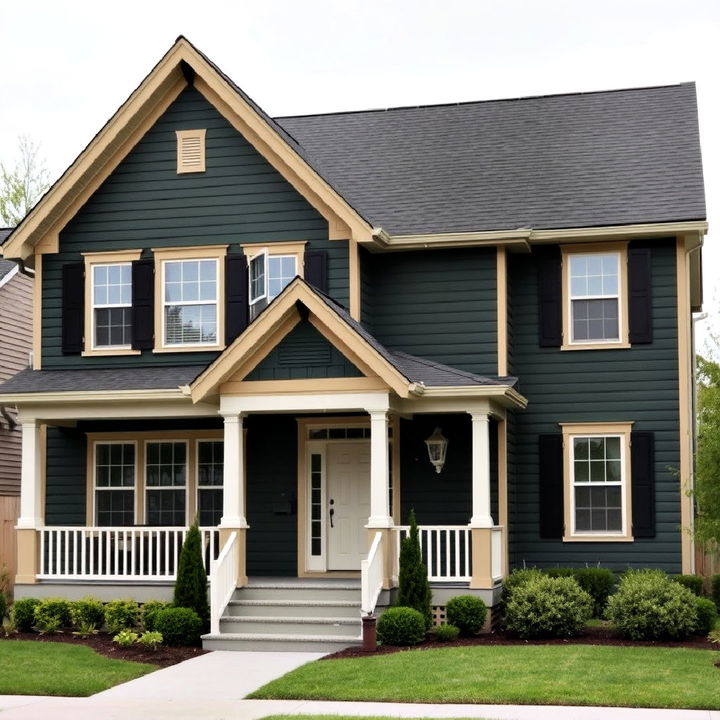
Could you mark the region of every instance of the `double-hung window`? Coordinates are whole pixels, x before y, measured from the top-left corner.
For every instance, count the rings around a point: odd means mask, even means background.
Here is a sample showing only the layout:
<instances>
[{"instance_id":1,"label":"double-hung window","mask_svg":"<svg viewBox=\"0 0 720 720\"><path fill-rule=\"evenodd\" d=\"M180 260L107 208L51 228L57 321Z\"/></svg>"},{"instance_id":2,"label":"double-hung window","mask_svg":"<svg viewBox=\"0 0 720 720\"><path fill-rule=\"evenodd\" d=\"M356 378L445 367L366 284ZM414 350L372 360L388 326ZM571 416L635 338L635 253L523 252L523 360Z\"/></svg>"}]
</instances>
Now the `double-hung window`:
<instances>
[{"instance_id":1,"label":"double-hung window","mask_svg":"<svg viewBox=\"0 0 720 720\"><path fill-rule=\"evenodd\" d=\"M103 442L94 444L94 465L95 523L99 526L127 526L135 523L136 444L132 442Z\"/></svg>"},{"instance_id":2,"label":"double-hung window","mask_svg":"<svg viewBox=\"0 0 720 720\"><path fill-rule=\"evenodd\" d=\"M199 524L206 527L214 527L220 524L223 512L223 476L224 458L223 451L224 445L222 440L198 440L197 445L197 509Z\"/></svg>"},{"instance_id":3,"label":"double-hung window","mask_svg":"<svg viewBox=\"0 0 720 720\"><path fill-rule=\"evenodd\" d=\"M162 526L184 526L186 522L187 453L187 441L164 441L152 442L148 441L146 446L145 480L146 491L145 499L146 519L147 525Z\"/></svg>"}]
</instances>

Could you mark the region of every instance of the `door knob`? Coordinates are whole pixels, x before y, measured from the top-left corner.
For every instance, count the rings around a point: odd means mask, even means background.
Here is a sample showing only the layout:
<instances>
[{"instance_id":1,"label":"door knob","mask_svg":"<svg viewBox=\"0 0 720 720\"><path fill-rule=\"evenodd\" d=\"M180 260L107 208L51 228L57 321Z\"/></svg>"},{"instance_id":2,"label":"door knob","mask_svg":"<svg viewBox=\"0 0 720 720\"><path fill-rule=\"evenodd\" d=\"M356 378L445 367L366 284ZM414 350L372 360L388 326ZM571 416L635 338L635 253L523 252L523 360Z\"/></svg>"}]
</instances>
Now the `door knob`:
<instances>
[{"instance_id":1,"label":"door knob","mask_svg":"<svg viewBox=\"0 0 720 720\"><path fill-rule=\"evenodd\" d=\"M334 514L335 513L334 508L331 507L329 511L330 521L330 527L333 528L334 528L334 524L333 520Z\"/></svg>"}]
</instances>

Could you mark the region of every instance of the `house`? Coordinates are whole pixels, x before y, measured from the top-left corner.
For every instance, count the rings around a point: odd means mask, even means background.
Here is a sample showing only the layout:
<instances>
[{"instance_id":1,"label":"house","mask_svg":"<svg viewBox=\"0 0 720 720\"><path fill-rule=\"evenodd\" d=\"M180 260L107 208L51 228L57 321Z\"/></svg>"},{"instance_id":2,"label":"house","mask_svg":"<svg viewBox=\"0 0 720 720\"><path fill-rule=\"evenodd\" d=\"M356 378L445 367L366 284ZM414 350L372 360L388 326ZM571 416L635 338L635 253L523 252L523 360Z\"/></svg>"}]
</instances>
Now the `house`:
<instances>
[{"instance_id":1,"label":"house","mask_svg":"<svg viewBox=\"0 0 720 720\"><path fill-rule=\"evenodd\" d=\"M0 383L28 366L28 362L32 339L32 280L28 273L23 273L15 262L0 259ZM7 570L12 581L16 563L15 525L19 511L21 450L21 433L16 421L15 407L0 404L0 571ZM12 228L0 228L0 245L9 234Z\"/></svg>"},{"instance_id":2,"label":"house","mask_svg":"<svg viewBox=\"0 0 720 720\"><path fill-rule=\"evenodd\" d=\"M513 567L600 564L619 571L629 565L692 572L690 484L692 468L692 312L701 306L700 251L707 228L694 84L484 102L272 119L192 44L181 36L2 247L4 256L35 268L34 369L22 371L0 387L0 403L18 405L23 431L22 500L16 593L21 596L167 597L184 531L198 516L210 578L212 626L206 646L330 648L359 638L359 615L388 603L396 584L398 543L411 508L416 510L437 611L451 595L472 592L497 605L503 578Z\"/></svg>"}]
</instances>

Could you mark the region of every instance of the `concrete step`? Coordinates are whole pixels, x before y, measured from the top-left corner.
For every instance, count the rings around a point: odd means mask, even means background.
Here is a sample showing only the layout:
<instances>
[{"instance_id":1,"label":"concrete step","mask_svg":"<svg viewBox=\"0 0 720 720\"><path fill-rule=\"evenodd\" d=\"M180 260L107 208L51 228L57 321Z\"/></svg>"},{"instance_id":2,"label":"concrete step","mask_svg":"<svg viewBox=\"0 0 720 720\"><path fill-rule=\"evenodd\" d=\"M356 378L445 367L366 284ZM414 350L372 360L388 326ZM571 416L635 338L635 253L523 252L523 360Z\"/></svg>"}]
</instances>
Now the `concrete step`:
<instances>
[{"instance_id":1,"label":"concrete step","mask_svg":"<svg viewBox=\"0 0 720 720\"><path fill-rule=\"evenodd\" d=\"M226 615L220 619L220 634L271 634L278 633L307 636L311 637L322 636L359 636L361 632L361 622L359 618L337 617L291 617L285 616L239 617Z\"/></svg>"},{"instance_id":2,"label":"concrete step","mask_svg":"<svg viewBox=\"0 0 720 720\"><path fill-rule=\"evenodd\" d=\"M315 652L329 653L336 652L347 647L361 645L359 636L348 635L344 636L317 636L313 637L279 633L222 633L203 635L202 640L204 649L211 650L256 651Z\"/></svg>"},{"instance_id":3,"label":"concrete step","mask_svg":"<svg viewBox=\"0 0 720 720\"><path fill-rule=\"evenodd\" d=\"M314 581L301 585L287 583L257 583L236 590L233 599L240 600L315 600L319 599L326 600L357 601L360 597L361 590L359 585L351 583L327 582Z\"/></svg>"},{"instance_id":4,"label":"concrete step","mask_svg":"<svg viewBox=\"0 0 720 720\"><path fill-rule=\"evenodd\" d=\"M277 617L281 616L306 617L345 617L359 619L361 604L359 598L355 600L284 600L266 599L250 600L231 600L226 609L224 614L236 617L241 616L266 616Z\"/></svg>"}]
</instances>

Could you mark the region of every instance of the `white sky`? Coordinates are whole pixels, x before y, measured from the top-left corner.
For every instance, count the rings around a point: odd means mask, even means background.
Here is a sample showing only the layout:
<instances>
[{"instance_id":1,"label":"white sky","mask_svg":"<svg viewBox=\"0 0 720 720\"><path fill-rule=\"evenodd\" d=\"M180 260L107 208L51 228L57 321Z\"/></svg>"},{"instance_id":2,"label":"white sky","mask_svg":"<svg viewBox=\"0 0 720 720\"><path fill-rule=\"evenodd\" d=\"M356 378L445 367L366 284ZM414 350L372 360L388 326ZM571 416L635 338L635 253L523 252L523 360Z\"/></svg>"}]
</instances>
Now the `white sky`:
<instances>
[{"instance_id":1,"label":"white sky","mask_svg":"<svg viewBox=\"0 0 720 720\"><path fill-rule=\"evenodd\" d=\"M714 0L211 0L194 1L126 0L118 4L62 0L0 1L0 46L2 50L0 81L0 162L13 164L18 135L27 134L40 144L53 180L60 175L181 33L187 36L272 116L474 100L664 84L696 80L710 228L704 257L706 310L720 307L720 251L714 247L720 221L720 52L720 1Z\"/></svg>"}]
</instances>

